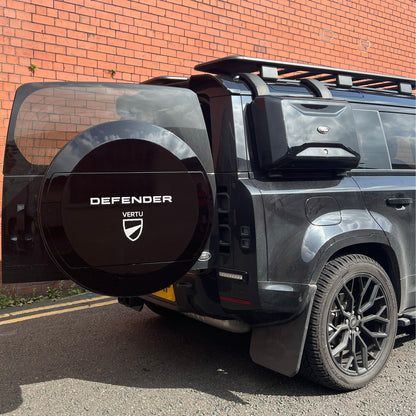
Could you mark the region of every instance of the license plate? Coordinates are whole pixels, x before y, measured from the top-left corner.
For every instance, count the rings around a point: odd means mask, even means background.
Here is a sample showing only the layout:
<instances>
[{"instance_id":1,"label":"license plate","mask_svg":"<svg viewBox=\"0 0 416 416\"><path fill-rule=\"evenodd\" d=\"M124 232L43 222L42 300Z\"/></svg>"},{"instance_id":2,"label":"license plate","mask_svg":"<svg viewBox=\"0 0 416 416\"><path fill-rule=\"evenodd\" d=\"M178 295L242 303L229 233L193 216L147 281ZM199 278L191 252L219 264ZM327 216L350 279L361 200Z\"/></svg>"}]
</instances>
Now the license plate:
<instances>
[{"instance_id":1,"label":"license plate","mask_svg":"<svg viewBox=\"0 0 416 416\"><path fill-rule=\"evenodd\" d=\"M173 285L171 285L159 291L153 293L153 295L157 297L162 298L169 301L174 302L176 301L176 297L174 292Z\"/></svg>"}]
</instances>

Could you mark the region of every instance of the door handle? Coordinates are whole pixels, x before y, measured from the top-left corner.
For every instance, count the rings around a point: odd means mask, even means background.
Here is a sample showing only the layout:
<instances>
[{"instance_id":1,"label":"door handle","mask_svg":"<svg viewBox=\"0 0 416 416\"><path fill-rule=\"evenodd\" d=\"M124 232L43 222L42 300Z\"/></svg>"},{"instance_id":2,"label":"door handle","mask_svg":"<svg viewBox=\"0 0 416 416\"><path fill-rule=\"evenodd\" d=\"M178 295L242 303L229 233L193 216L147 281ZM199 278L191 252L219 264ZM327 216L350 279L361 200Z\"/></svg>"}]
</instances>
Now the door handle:
<instances>
[{"instance_id":1,"label":"door handle","mask_svg":"<svg viewBox=\"0 0 416 416\"><path fill-rule=\"evenodd\" d=\"M398 207L403 207L411 204L412 202L413 204L413 199L411 198L403 198L397 197L399 198L389 198L386 200L386 204L389 206Z\"/></svg>"}]
</instances>

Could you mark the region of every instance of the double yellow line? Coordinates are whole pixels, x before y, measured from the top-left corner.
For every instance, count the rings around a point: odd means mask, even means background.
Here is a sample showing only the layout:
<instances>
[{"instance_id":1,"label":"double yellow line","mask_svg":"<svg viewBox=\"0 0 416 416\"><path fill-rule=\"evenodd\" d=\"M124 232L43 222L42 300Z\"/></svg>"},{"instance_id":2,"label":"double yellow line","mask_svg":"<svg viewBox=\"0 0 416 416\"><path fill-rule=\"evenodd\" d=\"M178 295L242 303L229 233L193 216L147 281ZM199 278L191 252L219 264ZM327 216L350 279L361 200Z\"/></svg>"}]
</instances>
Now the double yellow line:
<instances>
[{"instance_id":1,"label":"double yellow line","mask_svg":"<svg viewBox=\"0 0 416 416\"><path fill-rule=\"evenodd\" d=\"M95 308L113 304L118 302L116 299L105 296L98 296L100 297L89 298L71 302L61 303L46 306L2 314L0 314L0 326L48 316L56 315L87 309Z\"/></svg>"}]
</instances>

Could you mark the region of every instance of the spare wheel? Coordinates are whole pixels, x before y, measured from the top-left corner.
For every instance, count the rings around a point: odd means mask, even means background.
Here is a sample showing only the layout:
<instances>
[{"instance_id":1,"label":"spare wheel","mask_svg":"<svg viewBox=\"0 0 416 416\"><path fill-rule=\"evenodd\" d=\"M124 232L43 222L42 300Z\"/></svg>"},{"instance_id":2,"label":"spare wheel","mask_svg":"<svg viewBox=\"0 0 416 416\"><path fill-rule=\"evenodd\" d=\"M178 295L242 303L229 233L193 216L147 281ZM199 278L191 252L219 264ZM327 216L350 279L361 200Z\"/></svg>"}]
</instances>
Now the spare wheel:
<instances>
[{"instance_id":1,"label":"spare wheel","mask_svg":"<svg viewBox=\"0 0 416 416\"><path fill-rule=\"evenodd\" d=\"M38 208L41 234L46 247L55 264L72 279L89 290L113 296L137 296L162 289L187 272L198 259L208 238L213 210L212 192L208 176L198 156L183 140L168 130L145 122L130 120L120 120L97 125L76 136L57 154L46 172L41 189Z\"/></svg>"}]
</instances>

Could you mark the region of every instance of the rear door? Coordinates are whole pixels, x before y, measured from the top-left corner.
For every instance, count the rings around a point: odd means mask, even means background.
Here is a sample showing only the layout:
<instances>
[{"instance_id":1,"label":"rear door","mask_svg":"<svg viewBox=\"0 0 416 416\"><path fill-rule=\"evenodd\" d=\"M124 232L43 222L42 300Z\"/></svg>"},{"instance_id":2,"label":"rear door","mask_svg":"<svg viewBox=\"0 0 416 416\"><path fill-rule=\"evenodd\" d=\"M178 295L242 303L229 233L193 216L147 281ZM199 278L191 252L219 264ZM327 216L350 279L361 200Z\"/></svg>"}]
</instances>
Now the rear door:
<instances>
[{"instance_id":1,"label":"rear door","mask_svg":"<svg viewBox=\"0 0 416 416\"><path fill-rule=\"evenodd\" d=\"M23 85L17 90L10 121L5 153L2 222L2 283L14 283L63 279L67 276L90 290L115 296L136 296L159 290L174 282L191 268L207 268L207 262L198 260L208 241L212 220L215 182L207 132L196 94L188 89L163 86L96 83L34 83Z\"/></svg>"},{"instance_id":2,"label":"rear door","mask_svg":"<svg viewBox=\"0 0 416 416\"><path fill-rule=\"evenodd\" d=\"M361 149L361 169L352 171L353 177L361 189L368 210L384 231L398 260L401 280L401 310L415 306L415 213L416 188L415 167L415 147L416 143L415 124L415 113L402 108L384 108L380 109L357 106L354 113Z\"/></svg>"}]
</instances>

